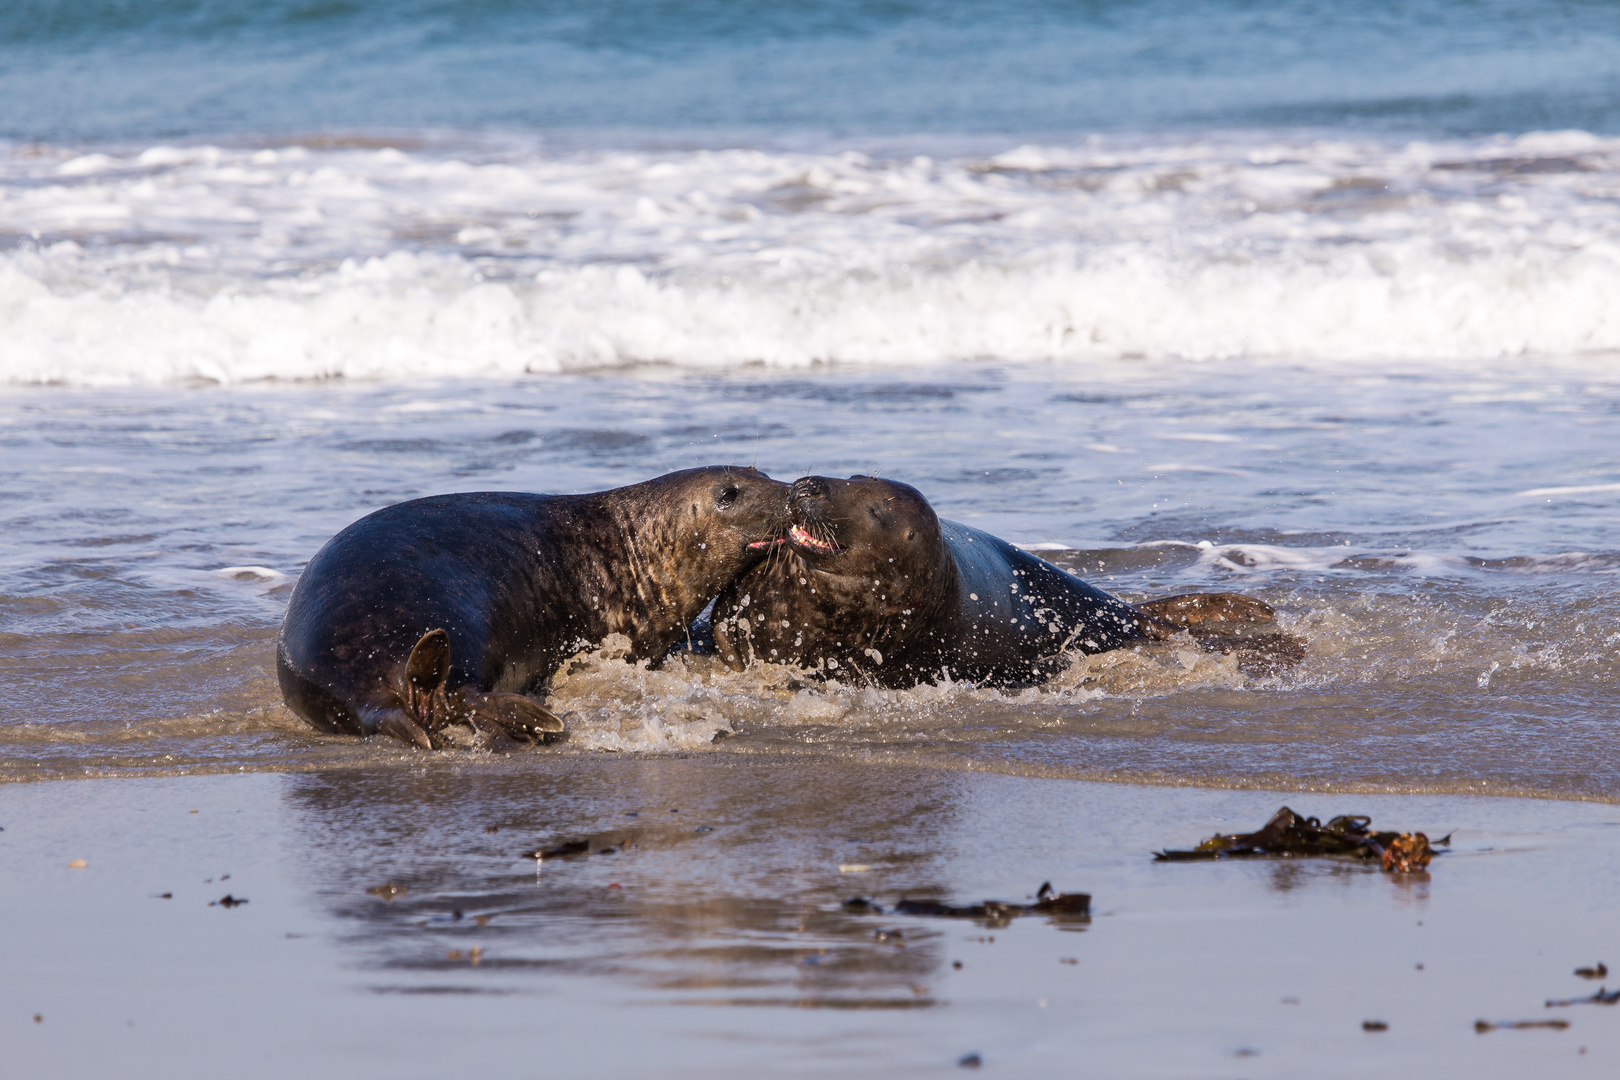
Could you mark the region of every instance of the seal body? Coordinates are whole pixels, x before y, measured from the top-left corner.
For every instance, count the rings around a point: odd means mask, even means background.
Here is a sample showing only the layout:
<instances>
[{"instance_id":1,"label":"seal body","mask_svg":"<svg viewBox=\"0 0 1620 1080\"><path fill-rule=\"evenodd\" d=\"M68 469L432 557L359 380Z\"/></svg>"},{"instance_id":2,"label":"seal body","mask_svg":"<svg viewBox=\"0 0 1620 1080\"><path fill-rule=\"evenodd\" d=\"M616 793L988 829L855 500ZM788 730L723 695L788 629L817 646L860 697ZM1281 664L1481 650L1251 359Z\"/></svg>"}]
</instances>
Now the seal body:
<instances>
[{"instance_id":1,"label":"seal body","mask_svg":"<svg viewBox=\"0 0 1620 1080\"><path fill-rule=\"evenodd\" d=\"M713 618L717 648L725 662L736 667L756 659L834 670L844 666L877 685L898 688L950 679L1002 686L1031 685L1064 668L1070 651L1096 653L1149 637L1167 636L1167 625L1049 563L983 531L939 519L924 497L908 484L857 475L846 480L808 476L793 483L785 556L770 559L733 583L718 597Z\"/></svg>"},{"instance_id":2,"label":"seal body","mask_svg":"<svg viewBox=\"0 0 1620 1080\"><path fill-rule=\"evenodd\" d=\"M764 557L784 531L787 486L749 468L711 467L673 473L641 484L582 496L476 492L423 498L381 509L342 530L311 559L292 595L278 642L278 675L288 705L321 731L358 735L387 734L424 747L442 743L440 733L452 726L469 726L484 746L562 729L561 723L534 700L566 657L617 632L631 640L631 659L661 657L716 592Z\"/></svg>"}]
</instances>

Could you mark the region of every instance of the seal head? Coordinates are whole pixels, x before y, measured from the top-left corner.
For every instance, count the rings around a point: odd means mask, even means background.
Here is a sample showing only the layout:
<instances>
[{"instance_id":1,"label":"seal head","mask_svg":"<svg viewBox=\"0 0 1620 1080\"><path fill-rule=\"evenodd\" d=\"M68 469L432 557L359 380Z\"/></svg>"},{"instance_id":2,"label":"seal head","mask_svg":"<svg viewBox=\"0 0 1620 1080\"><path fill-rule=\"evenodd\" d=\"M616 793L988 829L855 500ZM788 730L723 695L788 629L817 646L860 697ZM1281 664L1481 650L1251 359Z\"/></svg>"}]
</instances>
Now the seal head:
<instances>
[{"instance_id":1,"label":"seal head","mask_svg":"<svg viewBox=\"0 0 1620 1080\"><path fill-rule=\"evenodd\" d=\"M807 476L792 484L785 558L770 560L737 580L715 601L715 640L724 661L736 667L756 658L830 671L848 668L858 678L890 687L960 678L992 685L1027 685L1043 680L1066 665L1071 652L1099 652L1146 636L1157 621L1062 570L983 531L940 519L919 491L897 481L858 475L847 479Z\"/></svg>"}]
</instances>

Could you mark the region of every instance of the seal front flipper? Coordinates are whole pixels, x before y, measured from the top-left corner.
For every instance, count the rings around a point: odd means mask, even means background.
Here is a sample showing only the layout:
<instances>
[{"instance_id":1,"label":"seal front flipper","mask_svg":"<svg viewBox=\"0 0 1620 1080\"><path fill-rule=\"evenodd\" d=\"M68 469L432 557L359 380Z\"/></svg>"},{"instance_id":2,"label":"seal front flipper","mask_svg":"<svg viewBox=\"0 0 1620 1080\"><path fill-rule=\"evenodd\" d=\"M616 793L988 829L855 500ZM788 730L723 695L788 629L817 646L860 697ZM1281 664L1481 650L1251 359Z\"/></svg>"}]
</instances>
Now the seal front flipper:
<instances>
[{"instance_id":1,"label":"seal front flipper","mask_svg":"<svg viewBox=\"0 0 1620 1080\"><path fill-rule=\"evenodd\" d=\"M753 658L751 624L743 612L743 604L728 604L729 612L722 616L720 601L716 600L715 615L711 620L711 630L715 647L724 664L733 671L742 671L748 667Z\"/></svg>"},{"instance_id":2,"label":"seal front flipper","mask_svg":"<svg viewBox=\"0 0 1620 1080\"><path fill-rule=\"evenodd\" d=\"M477 729L481 722L496 725L512 738L526 742L542 741L544 734L564 731L564 725L561 719L529 697L514 693L484 693L464 688L455 695L457 712Z\"/></svg>"},{"instance_id":3,"label":"seal front flipper","mask_svg":"<svg viewBox=\"0 0 1620 1080\"><path fill-rule=\"evenodd\" d=\"M436 741L437 745L482 750L494 753L506 753L517 749L522 744L510 734L505 727L484 715L475 713L465 716L461 723L440 732Z\"/></svg>"}]
</instances>

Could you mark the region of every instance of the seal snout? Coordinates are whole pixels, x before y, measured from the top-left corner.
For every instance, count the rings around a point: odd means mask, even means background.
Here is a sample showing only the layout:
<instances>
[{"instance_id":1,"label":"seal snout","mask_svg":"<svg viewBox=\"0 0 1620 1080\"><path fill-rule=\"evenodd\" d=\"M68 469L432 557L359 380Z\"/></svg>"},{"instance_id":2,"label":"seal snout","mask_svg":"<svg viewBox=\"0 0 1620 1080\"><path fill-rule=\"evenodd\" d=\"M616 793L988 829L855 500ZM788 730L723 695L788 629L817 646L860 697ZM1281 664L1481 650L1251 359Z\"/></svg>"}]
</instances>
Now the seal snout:
<instances>
[{"instance_id":1,"label":"seal snout","mask_svg":"<svg viewBox=\"0 0 1620 1080\"><path fill-rule=\"evenodd\" d=\"M808 476L794 481L790 489L790 500L796 504L805 499L819 499L824 498L828 495L829 490L825 482L818 477Z\"/></svg>"},{"instance_id":2,"label":"seal snout","mask_svg":"<svg viewBox=\"0 0 1620 1080\"><path fill-rule=\"evenodd\" d=\"M834 530L827 514L825 503L831 493L829 485L819 477L807 476L792 482L789 495L790 510L796 521L788 530L787 539L795 546L808 553L829 555L839 553L841 549L835 538Z\"/></svg>"}]
</instances>

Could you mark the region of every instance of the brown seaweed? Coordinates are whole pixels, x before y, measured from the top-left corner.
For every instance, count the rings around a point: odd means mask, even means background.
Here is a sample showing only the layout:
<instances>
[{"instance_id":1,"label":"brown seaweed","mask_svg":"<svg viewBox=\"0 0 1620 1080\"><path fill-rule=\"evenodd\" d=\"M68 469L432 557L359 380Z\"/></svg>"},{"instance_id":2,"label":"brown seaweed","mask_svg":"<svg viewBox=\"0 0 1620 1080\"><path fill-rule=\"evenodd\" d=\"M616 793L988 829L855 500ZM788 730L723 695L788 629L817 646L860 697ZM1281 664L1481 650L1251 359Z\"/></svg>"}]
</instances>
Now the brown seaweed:
<instances>
[{"instance_id":1,"label":"brown seaweed","mask_svg":"<svg viewBox=\"0 0 1620 1080\"><path fill-rule=\"evenodd\" d=\"M1089 919L1091 896L1084 893L1061 893L1054 890L1050 882L1044 882L1037 892L1034 904L1024 904L989 899L981 903L958 906L938 901L903 898L888 910L888 914L948 918L978 919L1002 924L1012 918L1027 915L1044 915L1073 919ZM867 898L855 896L843 904L844 910L856 913L885 914L884 909Z\"/></svg>"},{"instance_id":2,"label":"brown seaweed","mask_svg":"<svg viewBox=\"0 0 1620 1080\"><path fill-rule=\"evenodd\" d=\"M1244 834L1216 834L1189 851L1168 849L1152 853L1156 861L1187 861L1255 857L1335 856L1379 861L1383 869L1393 872L1411 872L1425 869L1436 853L1434 845L1449 845L1450 835L1432 843L1425 834L1370 830L1371 818L1365 815L1340 815L1323 824L1316 817L1305 818L1283 806L1256 832Z\"/></svg>"},{"instance_id":3,"label":"brown seaweed","mask_svg":"<svg viewBox=\"0 0 1620 1080\"><path fill-rule=\"evenodd\" d=\"M590 844L589 840L569 841L553 848L537 850L527 853L527 857L543 860L586 854L590 854Z\"/></svg>"},{"instance_id":4,"label":"brown seaweed","mask_svg":"<svg viewBox=\"0 0 1620 1080\"><path fill-rule=\"evenodd\" d=\"M1546 1001L1546 1007L1561 1007L1582 1004L1595 1004L1612 1005L1620 1003L1620 987L1611 992L1602 987L1592 995L1566 999L1553 999Z\"/></svg>"},{"instance_id":5,"label":"brown seaweed","mask_svg":"<svg viewBox=\"0 0 1620 1080\"><path fill-rule=\"evenodd\" d=\"M1534 1029L1541 1028L1557 1030L1566 1030L1570 1025L1568 1021L1560 1019L1546 1020L1500 1021L1493 1022L1484 1020L1475 1021L1475 1032L1482 1034L1494 1030L1525 1029Z\"/></svg>"}]
</instances>

